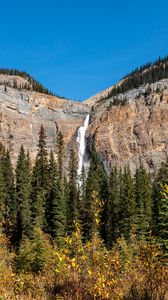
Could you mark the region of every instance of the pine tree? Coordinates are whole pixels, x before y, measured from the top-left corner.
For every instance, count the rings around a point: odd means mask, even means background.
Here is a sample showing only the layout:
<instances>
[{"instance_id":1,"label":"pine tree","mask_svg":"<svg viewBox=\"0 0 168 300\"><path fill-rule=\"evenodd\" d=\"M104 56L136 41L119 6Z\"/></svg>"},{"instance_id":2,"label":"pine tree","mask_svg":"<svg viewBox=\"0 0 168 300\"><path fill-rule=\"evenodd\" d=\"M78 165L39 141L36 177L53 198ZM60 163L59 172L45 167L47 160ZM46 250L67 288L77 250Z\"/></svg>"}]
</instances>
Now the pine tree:
<instances>
[{"instance_id":1,"label":"pine tree","mask_svg":"<svg viewBox=\"0 0 168 300\"><path fill-rule=\"evenodd\" d=\"M135 179L135 187L136 207L136 223L138 236L141 238L145 238L148 232L149 228L151 228L152 222L152 217L151 196L151 187L148 175L147 175L146 171L142 165L140 165L140 167L136 170Z\"/></svg>"},{"instance_id":2,"label":"pine tree","mask_svg":"<svg viewBox=\"0 0 168 300\"><path fill-rule=\"evenodd\" d=\"M51 150L49 159L48 174L48 184L46 196L46 210L45 212L47 224L46 231L49 233L51 233L51 229L52 223L51 225L52 215L51 217L52 213L53 197L53 191L55 183L56 178L58 177L58 173L57 166L54 156L53 151Z\"/></svg>"},{"instance_id":3,"label":"pine tree","mask_svg":"<svg viewBox=\"0 0 168 300\"><path fill-rule=\"evenodd\" d=\"M7 152L3 154L2 160L2 165L3 175L5 187L5 196L4 215L4 228L6 235L10 238L12 243L13 237L14 229L16 222L17 209L16 202L15 188L14 179L14 175L13 168L11 163L10 154L8 150L7 151Z\"/></svg>"},{"instance_id":4,"label":"pine tree","mask_svg":"<svg viewBox=\"0 0 168 300\"><path fill-rule=\"evenodd\" d=\"M51 218L50 222L51 226L51 234L54 240L59 244L64 240L61 239L65 236L66 222L66 208L65 189L63 184L62 183L62 179L61 181L59 176L55 178L54 183L52 190L51 201L52 205L51 210Z\"/></svg>"},{"instance_id":5,"label":"pine tree","mask_svg":"<svg viewBox=\"0 0 168 300\"><path fill-rule=\"evenodd\" d=\"M168 158L167 160L161 167L153 183L152 190L152 213L153 231L156 236L160 235L159 234L157 225L159 221L159 215L161 199L162 199L161 192L161 185L163 185L167 183L168 175Z\"/></svg>"},{"instance_id":6,"label":"pine tree","mask_svg":"<svg viewBox=\"0 0 168 300\"><path fill-rule=\"evenodd\" d=\"M166 254L167 256L168 254L168 184L162 184L161 187L161 200L159 209L158 220L157 228L158 232L159 242ZM167 181L168 183L168 180Z\"/></svg>"},{"instance_id":7,"label":"pine tree","mask_svg":"<svg viewBox=\"0 0 168 300\"><path fill-rule=\"evenodd\" d=\"M15 232L16 236L16 242L19 246L19 244L23 237L29 237L31 232L31 228L30 201L30 169L28 163L29 165L23 146L21 146L20 151L17 162L16 171L16 194L17 212L17 216Z\"/></svg>"},{"instance_id":8,"label":"pine tree","mask_svg":"<svg viewBox=\"0 0 168 300\"><path fill-rule=\"evenodd\" d=\"M76 155L73 149L72 149L70 153L69 168L68 167L69 173L68 192L67 214L67 221L68 231L70 231L72 230L74 226L74 222L78 220L78 199L77 180L77 160Z\"/></svg>"},{"instance_id":9,"label":"pine tree","mask_svg":"<svg viewBox=\"0 0 168 300\"><path fill-rule=\"evenodd\" d=\"M119 173L116 167L113 167L111 171L110 177L109 180L109 185L108 198L106 214L107 215L106 230L106 241L109 247L110 246L111 246L113 242L117 241L116 240L119 236L119 222L120 198L120 188Z\"/></svg>"},{"instance_id":10,"label":"pine tree","mask_svg":"<svg viewBox=\"0 0 168 300\"><path fill-rule=\"evenodd\" d=\"M44 129L42 125L39 132L39 137L38 150L36 158L35 167L34 165L32 176L32 183L31 181L32 189L31 197L32 199L32 213L33 223L36 225L40 226L41 228L46 226L45 212L46 206L46 198L48 183L48 160L47 155L48 157L46 146L46 134Z\"/></svg>"},{"instance_id":11,"label":"pine tree","mask_svg":"<svg viewBox=\"0 0 168 300\"><path fill-rule=\"evenodd\" d=\"M57 159L58 171L60 178L63 178L64 176L64 169L65 153L65 148L63 134L60 132L58 132L57 139L57 148L56 146Z\"/></svg>"},{"instance_id":12,"label":"pine tree","mask_svg":"<svg viewBox=\"0 0 168 300\"><path fill-rule=\"evenodd\" d=\"M81 174L79 179L80 181L80 185L78 187L78 214L79 222L82 228L83 223L83 219L84 207L86 192L86 179L87 181L86 173L84 165L82 167Z\"/></svg>"},{"instance_id":13,"label":"pine tree","mask_svg":"<svg viewBox=\"0 0 168 300\"><path fill-rule=\"evenodd\" d=\"M132 229L136 222L136 213L135 196L134 191L133 180L131 174L130 169L128 166L124 168L124 170L122 182L123 186L121 191L120 204L120 220L119 224L120 228L120 233L127 239L129 239L130 233Z\"/></svg>"},{"instance_id":14,"label":"pine tree","mask_svg":"<svg viewBox=\"0 0 168 300\"><path fill-rule=\"evenodd\" d=\"M86 182L86 193L84 207L84 225L83 223L84 231L84 236L89 239L92 235L93 225L93 209L92 204L93 196L93 192L97 192L98 193L98 197L101 201L105 201L107 198L108 193L108 189L107 176L102 163L101 162L98 156L94 147L93 145L93 147L89 172L88 171L88 176ZM101 219L102 225L100 229L101 234L104 239L105 237L105 222L104 217L105 207L104 209L101 213Z\"/></svg>"}]
</instances>

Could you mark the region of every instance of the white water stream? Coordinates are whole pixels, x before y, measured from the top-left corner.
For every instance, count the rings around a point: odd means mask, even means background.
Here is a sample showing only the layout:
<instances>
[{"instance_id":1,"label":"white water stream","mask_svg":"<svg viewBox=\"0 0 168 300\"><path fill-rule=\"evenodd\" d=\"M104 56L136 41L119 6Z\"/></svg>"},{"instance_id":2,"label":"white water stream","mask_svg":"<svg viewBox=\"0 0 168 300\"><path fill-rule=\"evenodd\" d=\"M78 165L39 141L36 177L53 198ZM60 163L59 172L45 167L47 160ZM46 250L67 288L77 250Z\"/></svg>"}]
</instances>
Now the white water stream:
<instances>
[{"instance_id":1,"label":"white water stream","mask_svg":"<svg viewBox=\"0 0 168 300\"><path fill-rule=\"evenodd\" d=\"M88 114L85 119L84 124L84 125L79 127L78 132L77 141L79 145L78 155L79 159L79 161L77 173L79 180L79 185L80 183L80 177L82 169L82 167L84 163L84 158L86 146L85 139L85 133L87 128L89 124L89 114Z\"/></svg>"}]
</instances>

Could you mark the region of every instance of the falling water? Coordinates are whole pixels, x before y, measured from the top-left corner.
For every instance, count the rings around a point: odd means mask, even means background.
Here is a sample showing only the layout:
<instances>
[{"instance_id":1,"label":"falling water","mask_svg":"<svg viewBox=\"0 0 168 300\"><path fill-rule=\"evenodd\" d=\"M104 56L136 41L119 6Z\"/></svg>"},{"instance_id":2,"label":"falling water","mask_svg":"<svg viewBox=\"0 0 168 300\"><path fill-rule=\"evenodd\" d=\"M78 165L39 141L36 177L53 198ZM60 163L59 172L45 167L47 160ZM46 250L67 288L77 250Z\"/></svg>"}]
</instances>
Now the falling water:
<instances>
[{"instance_id":1,"label":"falling water","mask_svg":"<svg viewBox=\"0 0 168 300\"><path fill-rule=\"evenodd\" d=\"M85 140L85 133L87 128L89 124L89 113L86 117L85 121L84 122L84 126L80 126L78 130L77 143L78 141L79 146L78 155L79 159L78 170L77 169L78 178L80 177L82 169L82 167L84 163L84 157L86 145ZM80 184L80 179L79 182Z\"/></svg>"}]
</instances>

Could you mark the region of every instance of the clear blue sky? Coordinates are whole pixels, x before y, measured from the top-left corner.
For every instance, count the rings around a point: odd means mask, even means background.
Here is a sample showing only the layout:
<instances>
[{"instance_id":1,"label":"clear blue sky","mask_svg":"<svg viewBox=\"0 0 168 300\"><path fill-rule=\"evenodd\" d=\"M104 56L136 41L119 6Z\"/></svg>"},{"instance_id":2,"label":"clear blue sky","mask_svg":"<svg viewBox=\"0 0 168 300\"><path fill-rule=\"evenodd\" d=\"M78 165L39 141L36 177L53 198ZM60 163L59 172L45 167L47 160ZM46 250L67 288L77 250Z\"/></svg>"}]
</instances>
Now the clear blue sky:
<instances>
[{"instance_id":1,"label":"clear blue sky","mask_svg":"<svg viewBox=\"0 0 168 300\"><path fill-rule=\"evenodd\" d=\"M0 67L17 68L28 72L47 87L56 93L70 98L82 100L110 86L131 70L140 65L149 61L153 60L159 56L163 56L168 54L168 0L143 0L139 1L131 0L122 0L118 1L110 0L82 0L71 0L67 1L63 0L30 0L28 1L12 0L1 1L0 8L1 8L0 25L1 30L0 37Z\"/></svg>"}]
</instances>

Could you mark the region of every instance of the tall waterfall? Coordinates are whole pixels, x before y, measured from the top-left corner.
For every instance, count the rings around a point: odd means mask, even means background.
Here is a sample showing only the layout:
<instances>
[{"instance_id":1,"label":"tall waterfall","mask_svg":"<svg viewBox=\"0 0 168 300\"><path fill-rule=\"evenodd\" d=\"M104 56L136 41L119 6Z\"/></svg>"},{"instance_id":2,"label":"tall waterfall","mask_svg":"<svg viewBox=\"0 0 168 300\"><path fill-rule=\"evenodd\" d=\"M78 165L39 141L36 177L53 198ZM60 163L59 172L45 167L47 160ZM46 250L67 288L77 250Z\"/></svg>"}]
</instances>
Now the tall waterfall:
<instances>
[{"instance_id":1,"label":"tall waterfall","mask_svg":"<svg viewBox=\"0 0 168 300\"><path fill-rule=\"evenodd\" d=\"M77 171L78 177L80 177L82 169L82 167L84 163L84 156L86 147L85 138L85 133L87 128L89 124L89 114L88 114L85 119L84 124L84 125L79 127L78 132L77 141L79 145L78 155L79 159L78 169ZM79 182L80 184L80 180L79 178Z\"/></svg>"}]
</instances>

